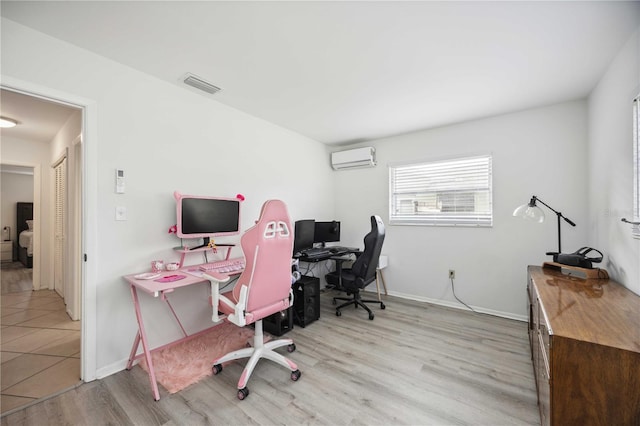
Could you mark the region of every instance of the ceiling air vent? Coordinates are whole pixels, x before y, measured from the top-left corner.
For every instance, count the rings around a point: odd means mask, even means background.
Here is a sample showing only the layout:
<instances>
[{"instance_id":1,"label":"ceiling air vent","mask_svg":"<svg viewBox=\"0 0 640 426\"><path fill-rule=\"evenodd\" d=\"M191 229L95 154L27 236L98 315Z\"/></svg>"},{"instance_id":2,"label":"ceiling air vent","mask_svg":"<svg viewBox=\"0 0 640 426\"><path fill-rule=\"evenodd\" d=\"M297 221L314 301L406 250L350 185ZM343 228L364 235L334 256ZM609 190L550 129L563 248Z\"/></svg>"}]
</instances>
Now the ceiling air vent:
<instances>
[{"instance_id":1,"label":"ceiling air vent","mask_svg":"<svg viewBox=\"0 0 640 426\"><path fill-rule=\"evenodd\" d=\"M214 94L222 89L192 74L187 74L182 81L186 84L210 94Z\"/></svg>"}]
</instances>

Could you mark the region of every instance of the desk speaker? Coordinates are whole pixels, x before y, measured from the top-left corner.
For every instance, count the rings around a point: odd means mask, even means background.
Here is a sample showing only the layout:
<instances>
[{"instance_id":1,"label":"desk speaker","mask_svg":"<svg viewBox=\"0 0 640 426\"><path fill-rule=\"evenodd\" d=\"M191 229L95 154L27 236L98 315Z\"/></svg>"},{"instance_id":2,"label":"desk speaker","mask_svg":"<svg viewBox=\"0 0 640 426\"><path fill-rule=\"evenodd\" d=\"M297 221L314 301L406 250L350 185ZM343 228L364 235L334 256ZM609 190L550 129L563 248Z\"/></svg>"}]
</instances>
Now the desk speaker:
<instances>
[{"instance_id":1,"label":"desk speaker","mask_svg":"<svg viewBox=\"0 0 640 426\"><path fill-rule=\"evenodd\" d=\"M300 280L293 284L294 296L294 303L293 307L294 313L294 323L304 328L309 324L320 318L320 283L319 278L306 276L302 276Z\"/></svg>"}]
</instances>

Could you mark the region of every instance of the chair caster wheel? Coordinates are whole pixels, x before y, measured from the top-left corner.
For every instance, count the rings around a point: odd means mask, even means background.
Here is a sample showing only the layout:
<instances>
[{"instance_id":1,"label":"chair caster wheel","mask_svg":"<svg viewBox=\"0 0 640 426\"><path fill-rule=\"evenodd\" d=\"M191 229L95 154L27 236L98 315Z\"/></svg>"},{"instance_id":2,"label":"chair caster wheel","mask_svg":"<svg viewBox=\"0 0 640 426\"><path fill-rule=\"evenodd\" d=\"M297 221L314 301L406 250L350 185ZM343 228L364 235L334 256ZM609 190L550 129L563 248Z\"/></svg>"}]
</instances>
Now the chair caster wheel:
<instances>
[{"instance_id":1,"label":"chair caster wheel","mask_svg":"<svg viewBox=\"0 0 640 426\"><path fill-rule=\"evenodd\" d=\"M381 303L381 306L380 306L382 310L386 309L386 305L385 307L384 303Z\"/></svg>"},{"instance_id":2,"label":"chair caster wheel","mask_svg":"<svg viewBox=\"0 0 640 426\"><path fill-rule=\"evenodd\" d=\"M374 315L375 314L371 313L369 315L369 320L373 320L374 319Z\"/></svg>"},{"instance_id":3,"label":"chair caster wheel","mask_svg":"<svg viewBox=\"0 0 640 426\"><path fill-rule=\"evenodd\" d=\"M336 311L336 316L340 317L341 315L341 311L337 310Z\"/></svg>"},{"instance_id":4,"label":"chair caster wheel","mask_svg":"<svg viewBox=\"0 0 640 426\"><path fill-rule=\"evenodd\" d=\"M295 344L291 344L287 346L287 351L290 353L294 352L296 350L296 346Z\"/></svg>"},{"instance_id":5,"label":"chair caster wheel","mask_svg":"<svg viewBox=\"0 0 640 426\"><path fill-rule=\"evenodd\" d=\"M291 379L292 381L296 381L300 379L301 374L300 370L296 370L291 372Z\"/></svg>"},{"instance_id":6,"label":"chair caster wheel","mask_svg":"<svg viewBox=\"0 0 640 426\"><path fill-rule=\"evenodd\" d=\"M249 391L247 387L244 388L240 389L239 389L237 393L237 396L239 400L243 400L249 395Z\"/></svg>"},{"instance_id":7,"label":"chair caster wheel","mask_svg":"<svg viewBox=\"0 0 640 426\"><path fill-rule=\"evenodd\" d=\"M223 368L221 364L217 364L213 366L212 369L213 374L215 375L219 374L222 370Z\"/></svg>"}]
</instances>

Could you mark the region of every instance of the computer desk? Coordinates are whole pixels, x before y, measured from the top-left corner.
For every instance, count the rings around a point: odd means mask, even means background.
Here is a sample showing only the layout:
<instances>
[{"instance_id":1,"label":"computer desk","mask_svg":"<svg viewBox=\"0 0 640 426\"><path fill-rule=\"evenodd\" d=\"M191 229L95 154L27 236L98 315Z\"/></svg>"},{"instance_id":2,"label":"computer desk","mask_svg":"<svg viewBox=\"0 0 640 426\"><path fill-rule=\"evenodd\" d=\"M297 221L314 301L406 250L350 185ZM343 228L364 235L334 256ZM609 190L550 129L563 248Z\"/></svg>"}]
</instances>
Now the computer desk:
<instances>
[{"instance_id":1,"label":"computer desk","mask_svg":"<svg viewBox=\"0 0 640 426\"><path fill-rule=\"evenodd\" d=\"M319 256L310 257L306 257L302 255L293 255L294 259L298 259L300 261L311 263L316 263L322 261L328 260L332 260L332 258L338 258L350 254L356 254L361 252L358 248L342 247L337 247L338 250L334 252L330 252ZM331 249L333 247L327 247L327 249Z\"/></svg>"},{"instance_id":2,"label":"computer desk","mask_svg":"<svg viewBox=\"0 0 640 426\"><path fill-rule=\"evenodd\" d=\"M304 256L293 256L300 261L310 263L316 263L327 260L334 260L336 265L336 273L338 277L338 285L335 289L340 290L342 287L342 275L341 277L342 266L344 262L353 260L352 255L358 256L361 252L358 248L354 248L340 247L344 250L339 250L334 253L330 253L326 255L309 258L305 258ZM387 257L384 257L384 262L380 262L376 270L376 282L377 296L379 301L382 301L380 291L378 276L380 276L384 289L385 296L388 294L386 284L381 270L386 267Z\"/></svg>"},{"instance_id":3,"label":"computer desk","mask_svg":"<svg viewBox=\"0 0 640 426\"><path fill-rule=\"evenodd\" d=\"M343 262L353 260L352 255L357 255L362 252L358 248L342 247L336 247L339 249L334 252L312 257L298 256L293 256L301 262L312 263L316 263L328 260L334 260L336 264L336 270L339 283L338 288L341 288L341 276L342 264ZM327 247L327 249L331 249L331 247Z\"/></svg>"},{"instance_id":4,"label":"computer desk","mask_svg":"<svg viewBox=\"0 0 640 426\"><path fill-rule=\"evenodd\" d=\"M184 328L180 320L168 299L167 295L177 289L193 285L211 282L206 277L194 275L187 271L199 271L199 265L193 265L184 267L175 271L164 271L161 276L154 279L137 279L135 274L124 276L124 280L129 284L134 304L138 330L132 346L126 369L130 370L136 360L144 357L148 367L148 373L154 400L158 401L160 397L152 357L153 352L169 347L181 342L189 340L209 331L214 327L221 324L224 316L218 316L217 306L212 307L212 316L213 326L199 332L189 335ZM166 303L182 331L183 337L157 348L150 348L147 337L139 301L138 290L151 295ZM243 271L234 271L226 275L208 270L207 274L224 280L233 275L238 275ZM155 280L183 274L182 280L159 282ZM142 344L143 352L137 355L140 344Z\"/></svg>"}]
</instances>

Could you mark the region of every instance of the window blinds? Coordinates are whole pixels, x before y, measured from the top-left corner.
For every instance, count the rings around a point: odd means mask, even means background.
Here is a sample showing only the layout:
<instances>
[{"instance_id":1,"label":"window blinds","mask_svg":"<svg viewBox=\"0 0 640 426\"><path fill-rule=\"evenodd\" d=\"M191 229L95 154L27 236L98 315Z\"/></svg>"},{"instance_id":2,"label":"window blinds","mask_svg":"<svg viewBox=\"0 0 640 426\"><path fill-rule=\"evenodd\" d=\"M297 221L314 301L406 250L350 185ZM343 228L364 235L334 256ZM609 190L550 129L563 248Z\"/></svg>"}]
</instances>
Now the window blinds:
<instances>
[{"instance_id":1,"label":"window blinds","mask_svg":"<svg viewBox=\"0 0 640 426\"><path fill-rule=\"evenodd\" d=\"M451 226L465 225L470 226L492 226L492 157L488 155L394 166L390 166L390 223L395 224L446 225Z\"/></svg>"}]
</instances>

